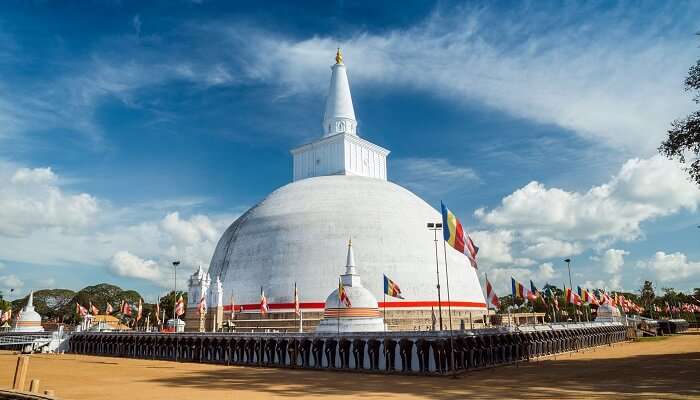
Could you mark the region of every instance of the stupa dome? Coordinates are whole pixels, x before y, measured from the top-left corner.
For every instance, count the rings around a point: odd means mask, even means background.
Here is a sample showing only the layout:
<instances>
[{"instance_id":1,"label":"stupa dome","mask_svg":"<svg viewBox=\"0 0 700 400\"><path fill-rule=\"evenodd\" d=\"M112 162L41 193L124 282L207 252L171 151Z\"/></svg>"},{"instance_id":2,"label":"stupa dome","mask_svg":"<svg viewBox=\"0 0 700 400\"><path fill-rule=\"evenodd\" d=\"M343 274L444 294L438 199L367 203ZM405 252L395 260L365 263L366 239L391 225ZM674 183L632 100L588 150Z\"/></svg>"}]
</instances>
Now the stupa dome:
<instances>
[{"instance_id":1,"label":"stupa dome","mask_svg":"<svg viewBox=\"0 0 700 400\"><path fill-rule=\"evenodd\" d=\"M27 303L18 316L15 321L13 331L18 332L40 332L44 330L41 324L41 317L35 310L33 304L33 292L30 293Z\"/></svg>"},{"instance_id":2,"label":"stupa dome","mask_svg":"<svg viewBox=\"0 0 700 400\"><path fill-rule=\"evenodd\" d=\"M343 262L343 252L349 235L362 251L358 258L358 269L363 278L363 286L376 298L383 297L383 273L401 285L405 300L391 299L390 306L405 308L429 308L437 305L434 233L426 228L426 222L441 222L441 215L423 200L404 188L388 181L360 176L332 175L299 180L282 187L242 215L225 231L214 252L209 271L212 276L221 276L226 297L232 293L242 309L255 310L259 308L260 286L264 287L271 310L292 309L294 281L297 285L303 309L323 310L329 289L337 285L339 265ZM485 302L476 273L465 256L448 246L447 253L452 304L463 309L484 310ZM439 248L442 297L446 301L443 248Z\"/></svg>"}]
</instances>

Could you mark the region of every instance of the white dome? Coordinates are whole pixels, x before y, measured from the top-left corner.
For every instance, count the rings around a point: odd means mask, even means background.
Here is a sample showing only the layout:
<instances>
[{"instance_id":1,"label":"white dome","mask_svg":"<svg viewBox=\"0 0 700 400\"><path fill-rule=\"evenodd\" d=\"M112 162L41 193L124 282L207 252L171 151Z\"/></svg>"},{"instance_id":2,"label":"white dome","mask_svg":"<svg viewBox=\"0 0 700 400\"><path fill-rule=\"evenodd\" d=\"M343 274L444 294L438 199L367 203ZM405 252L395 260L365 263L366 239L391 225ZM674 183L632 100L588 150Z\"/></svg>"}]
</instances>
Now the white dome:
<instances>
[{"instance_id":1,"label":"white dome","mask_svg":"<svg viewBox=\"0 0 700 400\"><path fill-rule=\"evenodd\" d=\"M264 288L271 311L292 309L294 284L297 283L302 309L324 310L324 298L333 303L333 294L327 297L328 291L337 286L338 277L343 271L348 237L361 251L357 259L357 273L362 276L363 286L377 299L383 299L383 273L401 286L405 300L387 298L387 308L394 307L402 309L430 308L437 305L434 234L426 228L426 222L441 222L441 215L413 193L395 184L383 180L356 176L337 175L317 177L295 181L276 190L260 203L246 212L229 227L220 239L210 264L210 276L221 276L226 298L233 294L237 307L241 304L245 310L259 309L260 287ZM452 305L464 309L485 309L485 302L475 270L470 266L466 257L447 246ZM443 249L439 248L442 301L447 302Z\"/></svg>"},{"instance_id":2,"label":"white dome","mask_svg":"<svg viewBox=\"0 0 700 400\"><path fill-rule=\"evenodd\" d=\"M607 303L602 304L597 308L595 321L611 322L618 322L621 318L621 314L618 308L614 307Z\"/></svg>"},{"instance_id":3,"label":"white dome","mask_svg":"<svg viewBox=\"0 0 700 400\"><path fill-rule=\"evenodd\" d=\"M13 331L18 332L40 332L44 330L41 324L41 317L35 310L33 304L33 292L31 292L28 299L26 306L22 309L20 314L15 321Z\"/></svg>"}]
</instances>

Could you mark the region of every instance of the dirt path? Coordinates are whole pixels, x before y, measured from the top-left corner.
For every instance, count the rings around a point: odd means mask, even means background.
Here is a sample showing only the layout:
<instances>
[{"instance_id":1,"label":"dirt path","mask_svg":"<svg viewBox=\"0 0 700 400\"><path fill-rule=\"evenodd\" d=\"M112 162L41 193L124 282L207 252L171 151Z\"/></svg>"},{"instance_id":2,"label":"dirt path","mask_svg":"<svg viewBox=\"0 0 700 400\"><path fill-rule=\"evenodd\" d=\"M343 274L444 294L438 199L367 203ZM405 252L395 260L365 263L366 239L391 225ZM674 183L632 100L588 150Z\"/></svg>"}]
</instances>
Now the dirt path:
<instances>
[{"instance_id":1,"label":"dirt path","mask_svg":"<svg viewBox=\"0 0 700 400\"><path fill-rule=\"evenodd\" d=\"M393 398L417 399L422 398L446 399L481 398L666 398L700 398L700 335L681 335L659 340L623 344L521 365L517 367L504 367L465 374L459 378L389 376L332 372L235 367L71 355L36 355L31 358L28 379L40 377L42 388L52 389L63 399L92 399L107 398L116 400L205 399L255 399L309 397L317 399L344 398L382 399ZM11 385L16 355L0 352L0 388Z\"/></svg>"}]
</instances>

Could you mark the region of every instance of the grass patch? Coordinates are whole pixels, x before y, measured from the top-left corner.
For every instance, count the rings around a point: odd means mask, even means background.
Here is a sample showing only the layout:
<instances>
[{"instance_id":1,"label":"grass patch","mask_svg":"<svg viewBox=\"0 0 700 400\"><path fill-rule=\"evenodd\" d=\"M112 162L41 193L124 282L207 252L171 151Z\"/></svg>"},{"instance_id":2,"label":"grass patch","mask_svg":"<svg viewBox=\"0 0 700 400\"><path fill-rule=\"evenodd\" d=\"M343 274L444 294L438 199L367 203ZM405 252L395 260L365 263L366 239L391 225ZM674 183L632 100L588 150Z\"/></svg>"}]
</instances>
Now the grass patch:
<instances>
[{"instance_id":1,"label":"grass patch","mask_svg":"<svg viewBox=\"0 0 700 400\"><path fill-rule=\"evenodd\" d=\"M667 335L665 336L656 336L644 337L637 339L641 342L649 342L660 341L668 339L671 336Z\"/></svg>"}]
</instances>

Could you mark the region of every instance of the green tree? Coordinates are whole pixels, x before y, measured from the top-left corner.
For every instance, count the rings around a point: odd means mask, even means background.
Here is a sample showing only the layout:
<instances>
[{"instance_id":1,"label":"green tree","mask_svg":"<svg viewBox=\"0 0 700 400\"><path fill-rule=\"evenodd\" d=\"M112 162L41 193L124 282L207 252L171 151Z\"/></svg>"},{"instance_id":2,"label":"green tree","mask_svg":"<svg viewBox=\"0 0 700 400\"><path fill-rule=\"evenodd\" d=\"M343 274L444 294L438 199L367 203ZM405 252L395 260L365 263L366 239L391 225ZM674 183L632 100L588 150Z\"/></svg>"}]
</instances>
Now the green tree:
<instances>
[{"instance_id":1,"label":"green tree","mask_svg":"<svg viewBox=\"0 0 700 400\"><path fill-rule=\"evenodd\" d=\"M653 283L650 281L645 281L640 291L640 298L641 304L645 309L645 315L651 315L651 309L654 302L655 297L655 291L653 287Z\"/></svg>"},{"instance_id":2,"label":"green tree","mask_svg":"<svg viewBox=\"0 0 700 400\"><path fill-rule=\"evenodd\" d=\"M671 128L668 132L668 136L658 149L660 153L671 159L676 159L686 165L686 154L694 154L694 160L685 169L696 183L700 185L700 110L692 113L684 119L675 120L672 124ZM684 90L694 93L693 101L700 105L700 58L696 64L690 67L688 75L684 82Z\"/></svg>"}]
</instances>

